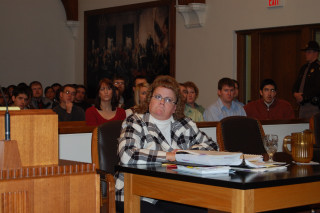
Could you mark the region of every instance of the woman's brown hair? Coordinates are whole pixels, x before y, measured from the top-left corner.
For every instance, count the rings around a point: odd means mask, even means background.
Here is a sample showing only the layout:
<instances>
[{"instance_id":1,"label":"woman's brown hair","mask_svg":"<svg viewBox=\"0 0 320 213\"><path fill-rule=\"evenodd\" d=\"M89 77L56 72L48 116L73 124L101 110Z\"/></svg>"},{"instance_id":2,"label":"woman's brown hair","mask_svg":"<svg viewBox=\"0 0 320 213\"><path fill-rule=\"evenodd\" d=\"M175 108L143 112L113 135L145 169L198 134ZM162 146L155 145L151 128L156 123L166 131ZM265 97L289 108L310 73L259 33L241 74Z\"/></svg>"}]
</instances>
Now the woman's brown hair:
<instances>
[{"instance_id":1,"label":"woman's brown hair","mask_svg":"<svg viewBox=\"0 0 320 213\"><path fill-rule=\"evenodd\" d=\"M181 98L180 90L179 85L176 80L172 77L167 75L161 75L163 76L158 76L151 85L148 90L148 92L145 104L140 105L136 111L137 113L141 113L143 114L147 112L148 112L151 99L156 88L161 87L168 88L166 89L171 89L174 93L176 97L176 110L173 114L174 120L178 120L185 117L184 113L184 109L185 105Z\"/></svg>"},{"instance_id":2,"label":"woman's brown hair","mask_svg":"<svg viewBox=\"0 0 320 213\"><path fill-rule=\"evenodd\" d=\"M99 95L99 92L102 86L102 84L106 84L108 87L112 89L112 96L111 101L112 111L115 111L119 103L119 99L116 93L116 89L114 85L113 85L111 80L107 78L104 78L100 80L99 85L97 89L95 103L95 107L99 110L101 110L101 99Z\"/></svg>"}]
</instances>

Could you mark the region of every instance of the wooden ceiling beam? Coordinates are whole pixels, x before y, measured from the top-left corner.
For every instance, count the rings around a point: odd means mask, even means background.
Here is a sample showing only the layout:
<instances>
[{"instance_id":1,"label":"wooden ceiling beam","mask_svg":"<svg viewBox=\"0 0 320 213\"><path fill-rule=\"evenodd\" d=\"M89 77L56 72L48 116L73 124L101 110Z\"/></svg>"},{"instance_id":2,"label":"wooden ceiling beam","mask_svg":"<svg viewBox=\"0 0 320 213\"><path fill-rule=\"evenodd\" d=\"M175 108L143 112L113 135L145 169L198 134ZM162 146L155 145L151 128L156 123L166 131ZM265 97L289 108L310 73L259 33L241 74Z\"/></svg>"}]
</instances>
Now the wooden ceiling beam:
<instances>
[{"instance_id":1,"label":"wooden ceiling beam","mask_svg":"<svg viewBox=\"0 0 320 213\"><path fill-rule=\"evenodd\" d=\"M78 0L61 0L64 6L68 22L69 21L78 21Z\"/></svg>"}]
</instances>

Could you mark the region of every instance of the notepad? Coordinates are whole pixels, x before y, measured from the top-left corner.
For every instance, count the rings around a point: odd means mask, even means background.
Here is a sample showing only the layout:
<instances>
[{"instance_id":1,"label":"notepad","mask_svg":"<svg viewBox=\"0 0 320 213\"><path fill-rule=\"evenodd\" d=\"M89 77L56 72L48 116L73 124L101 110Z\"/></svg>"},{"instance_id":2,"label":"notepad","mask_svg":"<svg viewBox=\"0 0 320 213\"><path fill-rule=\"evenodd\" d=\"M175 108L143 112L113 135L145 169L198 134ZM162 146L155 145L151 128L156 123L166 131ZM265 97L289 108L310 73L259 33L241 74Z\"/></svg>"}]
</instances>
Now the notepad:
<instances>
[{"instance_id":1,"label":"notepad","mask_svg":"<svg viewBox=\"0 0 320 213\"><path fill-rule=\"evenodd\" d=\"M201 175L208 174L216 174L229 173L230 169L230 167L228 166L222 166L204 167L197 167L187 166L177 165L177 167L176 171L178 171L196 174L203 174Z\"/></svg>"},{"instance_id":2,"label":"notepad","mask_svg":"<svg viewBox=\"0 0 320 213\"><path fill-rule=\"evenodd\" d=\"M235 170L236 171L254 172L269 172L282 170L286 170L287 168L286 164L285 166L281 166L265 167L250 168L240 167L232 167L231 169Z\"/></svg>"}]
</instances>

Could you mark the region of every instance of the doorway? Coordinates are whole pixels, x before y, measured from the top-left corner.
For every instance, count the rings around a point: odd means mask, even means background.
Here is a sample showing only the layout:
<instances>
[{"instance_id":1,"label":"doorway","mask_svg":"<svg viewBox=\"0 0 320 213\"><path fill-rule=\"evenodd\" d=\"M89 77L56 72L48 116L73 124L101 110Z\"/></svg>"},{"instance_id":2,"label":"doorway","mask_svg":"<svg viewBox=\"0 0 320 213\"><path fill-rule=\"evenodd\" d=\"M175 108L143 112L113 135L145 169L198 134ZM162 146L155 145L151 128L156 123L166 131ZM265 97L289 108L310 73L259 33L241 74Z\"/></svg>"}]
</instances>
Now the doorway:
<instances>
[{"instance_id":1,"label":"doorway","mask_svg":"<svg viewBox=\"0 0 320 213\"><path fill-rule=\"evenodd\" d=\"M256 100L260 98L259 93L260 82L266 78L270 78L274 80L278 86L277 97L288 101L292 106L296 113L298 112L298 106L292 94L292 87L298 75L299 69L305 62L304 54L301 50L309 40L315 40L320 41L320 25L300 25L302 26L282 27L274 28L237 31L237 78L240 85L239 98L242 102L247 103L252 100Z\"/></svg>"}]
</instances>

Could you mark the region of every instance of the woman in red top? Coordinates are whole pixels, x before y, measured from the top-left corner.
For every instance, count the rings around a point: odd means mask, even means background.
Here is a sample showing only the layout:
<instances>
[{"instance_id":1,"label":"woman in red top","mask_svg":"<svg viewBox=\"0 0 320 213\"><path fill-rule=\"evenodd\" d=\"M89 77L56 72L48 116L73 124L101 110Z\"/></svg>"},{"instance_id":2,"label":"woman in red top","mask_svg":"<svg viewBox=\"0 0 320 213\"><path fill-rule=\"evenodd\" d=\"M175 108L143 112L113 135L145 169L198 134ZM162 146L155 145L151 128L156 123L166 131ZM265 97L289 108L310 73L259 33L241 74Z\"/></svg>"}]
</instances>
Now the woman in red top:
<instances>
[{"instance_id":1,"label":"woman in red top","mask_svg":"<svg viewBox=\"0 0 320 213\"><path fill-rule=\"evenodd\" d=\"M88 125L97 126L109 121L114 120L123 120L126 118L126 114L124 109L116 107L118 106L119 99L117 97L116 93L116 89L113 85L110 79L105 78L101 80L100 80L96 98L95 102L95 106L93 106L87 109L85 115L86 124Z\"/></svg>"}]
</instances>

